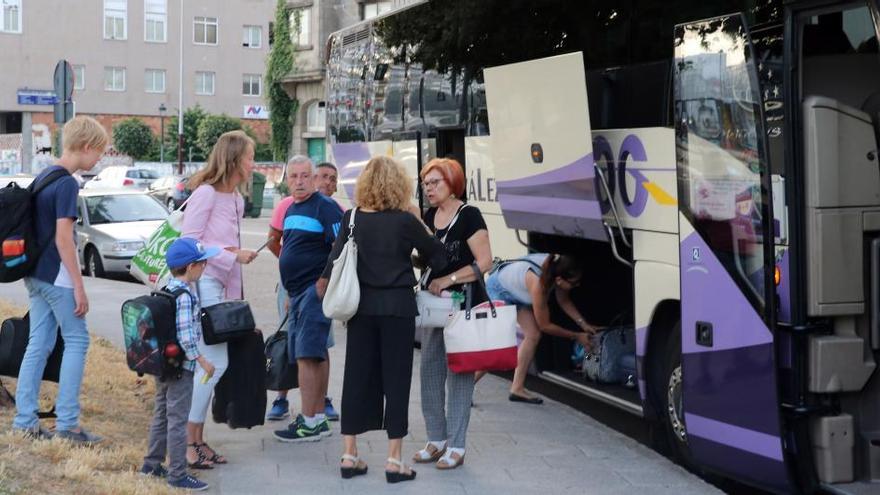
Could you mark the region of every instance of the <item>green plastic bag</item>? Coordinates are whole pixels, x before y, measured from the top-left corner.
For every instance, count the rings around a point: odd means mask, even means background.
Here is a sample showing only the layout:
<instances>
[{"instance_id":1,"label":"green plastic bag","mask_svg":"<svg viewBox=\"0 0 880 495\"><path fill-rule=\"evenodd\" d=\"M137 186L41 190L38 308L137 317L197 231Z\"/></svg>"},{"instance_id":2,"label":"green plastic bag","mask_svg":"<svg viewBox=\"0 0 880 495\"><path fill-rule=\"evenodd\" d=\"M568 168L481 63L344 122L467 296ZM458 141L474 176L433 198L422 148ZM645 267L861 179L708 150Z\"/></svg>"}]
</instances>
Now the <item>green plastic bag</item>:
<instances>
[{"instance_id":1,"label":"green plastic bag","mask_svg":"<svg viewBox=\"0 0 880 495\"><path fill-rule=\"evenodd\" d=\"M166 262L165 255L170 244L180 236L183 220L183 211L179 209L171 213L166 220L152 235L144 247L133 257L130 268L130 274L152 289L157 290L165 286L170 278L170 273Z\"/></svg>"}]
</instances>

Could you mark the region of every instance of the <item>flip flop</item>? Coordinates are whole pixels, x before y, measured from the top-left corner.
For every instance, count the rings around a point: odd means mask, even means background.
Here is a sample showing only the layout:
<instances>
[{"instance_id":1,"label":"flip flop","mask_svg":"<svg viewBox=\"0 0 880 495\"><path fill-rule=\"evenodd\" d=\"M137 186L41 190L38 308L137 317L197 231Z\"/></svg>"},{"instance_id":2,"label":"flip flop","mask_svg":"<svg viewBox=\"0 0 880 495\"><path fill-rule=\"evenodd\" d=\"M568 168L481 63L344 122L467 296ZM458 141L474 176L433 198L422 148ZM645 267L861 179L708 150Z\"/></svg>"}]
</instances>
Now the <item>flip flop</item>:
<instances>
[{"instance_id":1,"label":"flip flop","mask_svg":"<svg viewBox=\"0 0 880 495\"><path fill-rule=\"evenodd\" d=\"M531 398L511 393L509 396L509 401L514 402L519 402L537 405L543 404L543 399L536 397L531 397Z\"/></svg>"}]
</instances>

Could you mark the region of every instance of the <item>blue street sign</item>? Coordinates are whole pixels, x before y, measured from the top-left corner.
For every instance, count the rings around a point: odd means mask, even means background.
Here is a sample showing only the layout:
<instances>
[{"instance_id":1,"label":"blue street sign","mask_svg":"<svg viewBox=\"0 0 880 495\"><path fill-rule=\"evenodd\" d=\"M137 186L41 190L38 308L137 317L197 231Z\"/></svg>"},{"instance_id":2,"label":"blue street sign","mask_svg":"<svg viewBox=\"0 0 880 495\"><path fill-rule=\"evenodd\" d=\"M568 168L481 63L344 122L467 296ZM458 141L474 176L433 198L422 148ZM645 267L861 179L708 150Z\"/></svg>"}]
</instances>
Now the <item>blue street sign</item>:
<instances>
[{"instance_id":1,"label":"blue street sign","mask_svg":"<svg viewBox=\"0 0 880 495\"><path fill-rule=\"evenodd\" d=\"M50 90L42 90L20 89L17 92L17 100L19 105L54 105L59 102L54 91Z\"/></svg>"}]
</instances>

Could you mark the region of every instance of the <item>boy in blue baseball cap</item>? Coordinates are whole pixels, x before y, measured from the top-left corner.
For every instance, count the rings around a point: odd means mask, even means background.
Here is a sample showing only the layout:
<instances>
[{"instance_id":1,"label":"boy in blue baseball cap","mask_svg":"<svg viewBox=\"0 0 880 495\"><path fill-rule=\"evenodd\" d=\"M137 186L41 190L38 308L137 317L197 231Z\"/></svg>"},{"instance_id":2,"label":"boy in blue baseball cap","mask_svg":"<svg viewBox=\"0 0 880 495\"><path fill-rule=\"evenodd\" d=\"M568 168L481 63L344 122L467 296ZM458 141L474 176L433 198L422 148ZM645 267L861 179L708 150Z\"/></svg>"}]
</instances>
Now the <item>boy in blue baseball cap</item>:
<instances>
[{"instance_id":1,"label":"boy in blue baseball cap","mask_svg":"<svg viewBox=\"0 0 880 495\"><path fill-rule=\"evenodd\" d=\"M180 378L167 377L163 380L156 378L156 392L153 418L149 433L148 451L141 469L142 474L168 478L169 486L197 491L206 490L209 485L188 474L186 468L211 469L201 458L190 464L186 457L186 429L193 391L193 379L196 363L203 368L208 377L214 373L214 367L199 351L197 343L201 341L200 302L193 286L202 276L208 259L220 253L220 249L213 247L204 248L200 242L190 238L180 237L171 244L166 253L166 261L172 276L165 290L171 292L181 289L187 293L177 296L175 317L177 339L186 356ZM167 453L169 458L167 471L162 465Z\"/></svg>"}]
</instances>

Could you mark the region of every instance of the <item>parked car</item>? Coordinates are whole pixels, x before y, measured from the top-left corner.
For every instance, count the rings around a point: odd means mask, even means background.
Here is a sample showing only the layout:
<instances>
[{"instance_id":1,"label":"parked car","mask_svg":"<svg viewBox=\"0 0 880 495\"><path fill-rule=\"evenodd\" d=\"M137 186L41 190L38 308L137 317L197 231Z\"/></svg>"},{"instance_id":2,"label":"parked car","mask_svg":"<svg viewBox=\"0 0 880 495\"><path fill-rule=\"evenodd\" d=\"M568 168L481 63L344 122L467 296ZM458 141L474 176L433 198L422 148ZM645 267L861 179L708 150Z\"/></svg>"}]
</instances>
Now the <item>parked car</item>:
<instances>
[{"instance_id":1,"label":"parked car","mask_svg":"<svg viewBox=\"0 0 880 495\"><path fill-rule=\"evenodd\" d=\"M155 181L148 187L147 192L167 207L170 212L179 208L192 192L186 187L189 177L173 175L174 176L165 176L160 178Z\"/></svg>"},{"instance_id":2,"label":"parked car","mask_svg":"<svg viewBox=\"0 0 880 495\"><path fill-rule=\"evenodd\" d=\"M93 190L85 189L80 192L78 199L78 219L75 227L77 238L77 248L81 265L87 275L102 277L108 272L128 272L133 257L144 245L151 235L169 215L166 209L154 198L146 193L127 190Z\"/></svg>"},{"instance_id":3,"label":"parked car","mask_svg":"<svg viewBox=\"0 0 880 495\"><path fill-rule=\"evenodd\" d=\"M151 183L159 178L159 174L153 170L144 168L119 166L112 166L104 169L95 177L91 180L85 183L83 189L108 189L129 188L141 190L146 190Z\"/></svg>"}]
</instances>

